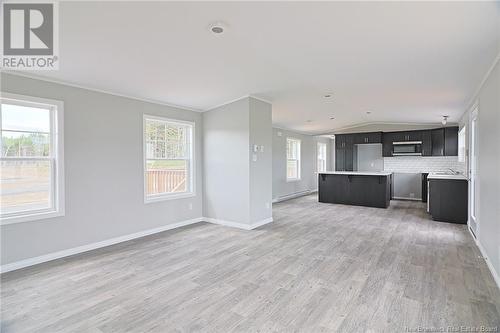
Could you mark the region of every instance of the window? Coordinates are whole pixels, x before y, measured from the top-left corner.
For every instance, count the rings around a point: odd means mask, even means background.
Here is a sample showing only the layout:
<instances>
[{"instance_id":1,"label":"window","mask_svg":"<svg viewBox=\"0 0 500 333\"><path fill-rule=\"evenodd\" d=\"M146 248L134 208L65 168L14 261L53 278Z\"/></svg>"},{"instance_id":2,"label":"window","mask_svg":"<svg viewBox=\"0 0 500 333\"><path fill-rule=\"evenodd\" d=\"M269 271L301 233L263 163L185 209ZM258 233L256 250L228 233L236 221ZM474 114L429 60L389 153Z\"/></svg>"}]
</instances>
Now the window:
<instances>
[{"instance_id":1,"label":"window","mask_svg":"<svg viewBox=\"0 0 500 333\"><path fill-rule=\"evenodd\" d=\"M145 192L145 201L147 202L186 197L194 195L193 176L193 149L194 123L174 120L151 116L144 116L144 148Z\"/></svg>"},{"instance_id":2,"label":"window","mask_svg":"<svg viewBox=\"0 0 500 333\"><path fill-rule=\"evenodd\" d=\"M7 224L40 219L64 215L63 125L63 102L10 94L2 93L0 114L1 124L0 128L1 136L0 214L1 224Z\"/></svg>"},{"instance_id":3,"label":"window","mask_svg":"<svg viewBox=\"0 0 500 333\"><path fill-rule=\"evenodd\" d=\"M300 176L301 172L300 167L300 147L301 141L297 139L287 138L287 181L300 180Z\"/></svg>"},{"instance_id":4,"label":"window","mask_svg":"<svg viewBox=\"0 0 500 333\"><path fill-rule=\"evenodd\" d=\"M326 143L318 142L317 145L317 155L318 153L317 160L317 171L320 172L325 172L326 170L327 150L327 145Z\"/></svg>"},{"instance_id":5,"label":"window","mask_svg":"<svg viewBox=\"0 0 500 333\"><path fill-rule=\"evenodd\" d=\"M465 141L466 135L466 128L465 126L459 131L458 136L458 161L461 162L465 162L466 150L466 139Z\"/></svg>"}]
</instances>

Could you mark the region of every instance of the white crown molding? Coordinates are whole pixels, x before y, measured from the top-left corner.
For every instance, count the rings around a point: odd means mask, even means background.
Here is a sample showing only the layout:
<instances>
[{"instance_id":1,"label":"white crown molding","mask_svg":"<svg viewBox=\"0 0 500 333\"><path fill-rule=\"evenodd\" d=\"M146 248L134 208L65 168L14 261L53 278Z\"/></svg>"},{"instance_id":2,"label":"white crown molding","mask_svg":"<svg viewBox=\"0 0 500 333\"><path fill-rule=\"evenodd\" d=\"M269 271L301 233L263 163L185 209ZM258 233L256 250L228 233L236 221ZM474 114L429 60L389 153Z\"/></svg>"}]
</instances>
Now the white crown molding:
<instances>
[{"instance_id":1,"label":"white crown molding","mask_svg":"<svg viewBox=\"0 0 500 333\"><path fill-rule=\"evenodd\" d=\"M302 135L309 136L316 136L320 134L313 134L298 130L288 128L278 125L273 125L272 127L275 129L286 131Z\"/></svg>"},{"instance_id":2,"label":"white crown molding","mask_svg":"<svg viewBox=\"0 0 500 333\"><path fill-rule=\"evenodd\" d=\"M114 96L126 98L148 103L175 108L188 111L199 112L203 112L204 110L197 109L185 106L164 102L152 99L143 98L131 95L119 93L111 91L100 89L78 84L68 81L50 78L30 73L24 73L17 71L3 71L5 74L28 78L52 83L71 87L97 92Z\"/></svg>"},{"instance_id":3,"label":"white crown molding","mask_svg":"<svg viewBox=\"0 0 500 333\"><path fill-rule=\"evenodd\" d=\"M465 115L466 113L474 107L477 102L477 99L480 91L486 82L495 67L500 60L500 52L499 52L494 60L492 64L487 71L480 82L480 83L476 89L466 105L464 110L460 118L461 120Z\"/></svg>"},{"instance_id":4,"label":"white crown molding","mask_svg":"<svg viewBox=\"0 0 500 333\"><path fill-rule=\"evenodd\" d=\"M353 124L342 127L332 129L331 131L323 132L314 135L325 135L334 134L339 131L343 131L360 127L372 125L384 125L407 126L432 126L441 127L442 125L441 123L437 123L431 122L432 123L412 122L392 122L376 121L371 122L366 122ZM456 123L451 122L446 125L451 126L456 125Z\"/></svg>"},{"instance_id":5,"label":"white crown molding","mask_svg":"<svg viewBox=\"0 0 500 333\"><path fill-rule=\"evenodd\" d=\"M272 105L272 101L270 100L265 99L265 98L258 97L254 95L250 94L249 96L248 94L248 97L264 102Z\"/></svg>"},{"instance_id":6,"label":"white crown molding","mask_svg":"<svg viewBox=\"0 0 500 333\"><path fill-rule=\"evenodd\" d=\"M202 111L203 112L205 112L213 110L236 102L242 100L246 98L251 98L267 103L272 105L272 102L268 100L258 97L255 96L250 94L246 94L237 98L212 106Z\"/></svg>"}]
</instances>

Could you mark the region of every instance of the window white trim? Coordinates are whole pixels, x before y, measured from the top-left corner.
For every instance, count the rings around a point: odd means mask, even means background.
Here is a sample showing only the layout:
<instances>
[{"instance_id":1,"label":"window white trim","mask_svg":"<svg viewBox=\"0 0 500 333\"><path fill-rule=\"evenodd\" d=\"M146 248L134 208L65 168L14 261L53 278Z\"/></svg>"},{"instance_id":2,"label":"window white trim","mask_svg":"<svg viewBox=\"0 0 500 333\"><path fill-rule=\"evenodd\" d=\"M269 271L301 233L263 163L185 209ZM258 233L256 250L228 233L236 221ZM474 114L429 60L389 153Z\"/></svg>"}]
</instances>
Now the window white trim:
<instances>
[{"instance_id":1,"label":"window white trim","mask_svg":"<svg viewBox=\"0 0 500 333\"><path fill-rule=\"evenodd\" d=\"M323 142L317 142L317 149L316 153L317 153L316 165L316 169L317 173L324 172L326 172L327 168L328 154L327 144ZM324 149L324 160L322 159L320 159L320 152L323 147ZM320 161L324 161L324 170L320 170L320 165L321 165Z\"/></svg>"},{"instance_id":2,"label":"window white trim","mask_svg":"<svg viewBox=\"0 0 500 333\"><path fill-rule=\"evenodd\" d=\"M13 157L5 158L1 160L26 160L30 159L37 160L49 160L56 164L52 166L53 173L51 179L52 184L53 206L49 209L25 211L9 214L0 218L0 224L4 225L23 222L33 221L50 218L64 216L65 214L65 198L64 155L64 103L61 101L23 95L1 92L0 102L9 102L17 105L32 106L38 106L50 110L51 122L51 141L53 145L53 153L49 158L40 157L32 158L28 157L24 158L17 158Z\"/></svg>"},{"instance_id":3,"label":"window white trim","mask_svg":"<svg viewBox=\"0 0 500 333\"><path fill-rule=\"evenodd\" d=\"M286 182L293 182L300 181L301 179L301 140L296 138L291 137L287 137L286 140L285 155L286 153L286 170L285 168L286 176ZM288 156L288 142L290 141L295 141L297 144L297 153L296 151L297 158L295 159L289 159ZM292 178L288 177L288 160L292 160L297 162L297 177Z\"/></svg>"},{"instance_id":4,"label":"window white trim","mask_svg":"<svg viewBox=\"0 0 500 333\"><path fill-rule=\"evenodd\" d=\"M159 116L143 114L143 181L143 189L144 203L146 204L164 201L186 198L195 197L196 195L195 177L196 173L195 171L196 167L195 154L195 122L175 119ZM147 183L146 179L147 163L147 158L146 121L149 120L157 120L175 124L186 125L191 125L191 137L189 177L190 190L189 192L173 193L167 193L152 195L147 195Z\"/></svg>"}]
</instances>

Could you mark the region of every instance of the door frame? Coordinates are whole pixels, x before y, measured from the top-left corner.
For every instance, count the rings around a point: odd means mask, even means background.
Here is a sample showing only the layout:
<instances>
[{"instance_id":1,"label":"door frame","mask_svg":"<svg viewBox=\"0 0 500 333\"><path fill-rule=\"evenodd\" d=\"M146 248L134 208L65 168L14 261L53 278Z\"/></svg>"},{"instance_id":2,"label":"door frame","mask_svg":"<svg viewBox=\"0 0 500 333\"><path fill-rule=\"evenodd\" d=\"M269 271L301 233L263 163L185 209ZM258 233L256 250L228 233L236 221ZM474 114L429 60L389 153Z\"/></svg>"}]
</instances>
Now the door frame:
<instances>
[{"instance_id":1,"label":"door frame","mask_svg":"<svg viewBox=\"0 0 500 333\"><path fill-rule=\"evenodd\" d=\"M468 196L469 208L468 226L477 239L479 235L480 229L480 217L478 204L479 202L479 190L478 167L479 145L477 141L478 137L479 103L475 102L470 111L468 125L468 152L467 156L468 158L467 169L469 181L469 192Z\"/></svg>"}]
</instances>

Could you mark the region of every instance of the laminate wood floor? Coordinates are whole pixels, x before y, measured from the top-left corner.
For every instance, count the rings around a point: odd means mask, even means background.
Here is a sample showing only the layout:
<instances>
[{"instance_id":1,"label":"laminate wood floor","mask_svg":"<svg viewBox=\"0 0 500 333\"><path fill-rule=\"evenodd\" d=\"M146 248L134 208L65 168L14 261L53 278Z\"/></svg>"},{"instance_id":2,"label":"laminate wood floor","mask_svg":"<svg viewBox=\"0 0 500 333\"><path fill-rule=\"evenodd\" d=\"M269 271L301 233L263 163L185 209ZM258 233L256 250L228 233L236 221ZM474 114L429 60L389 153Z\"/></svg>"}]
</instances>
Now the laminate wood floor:
<instances>
[{"instance_id":1,"label":"laminate wood floor","mask_svg":"<svg viewBox=\"0 0 500 333\"><path fill-rule=\"evenodd\" d=\"M189 226L2 275L1 302L1 332L344 332L406 332L422 328L500 326L500 294L486 265L465 226L430 221L421 202L392 201L390 209L381 209L317 203L317 196L308 196L273 205L274 222L251 232L205 223Z\"/></svg>"}]
</instances>

